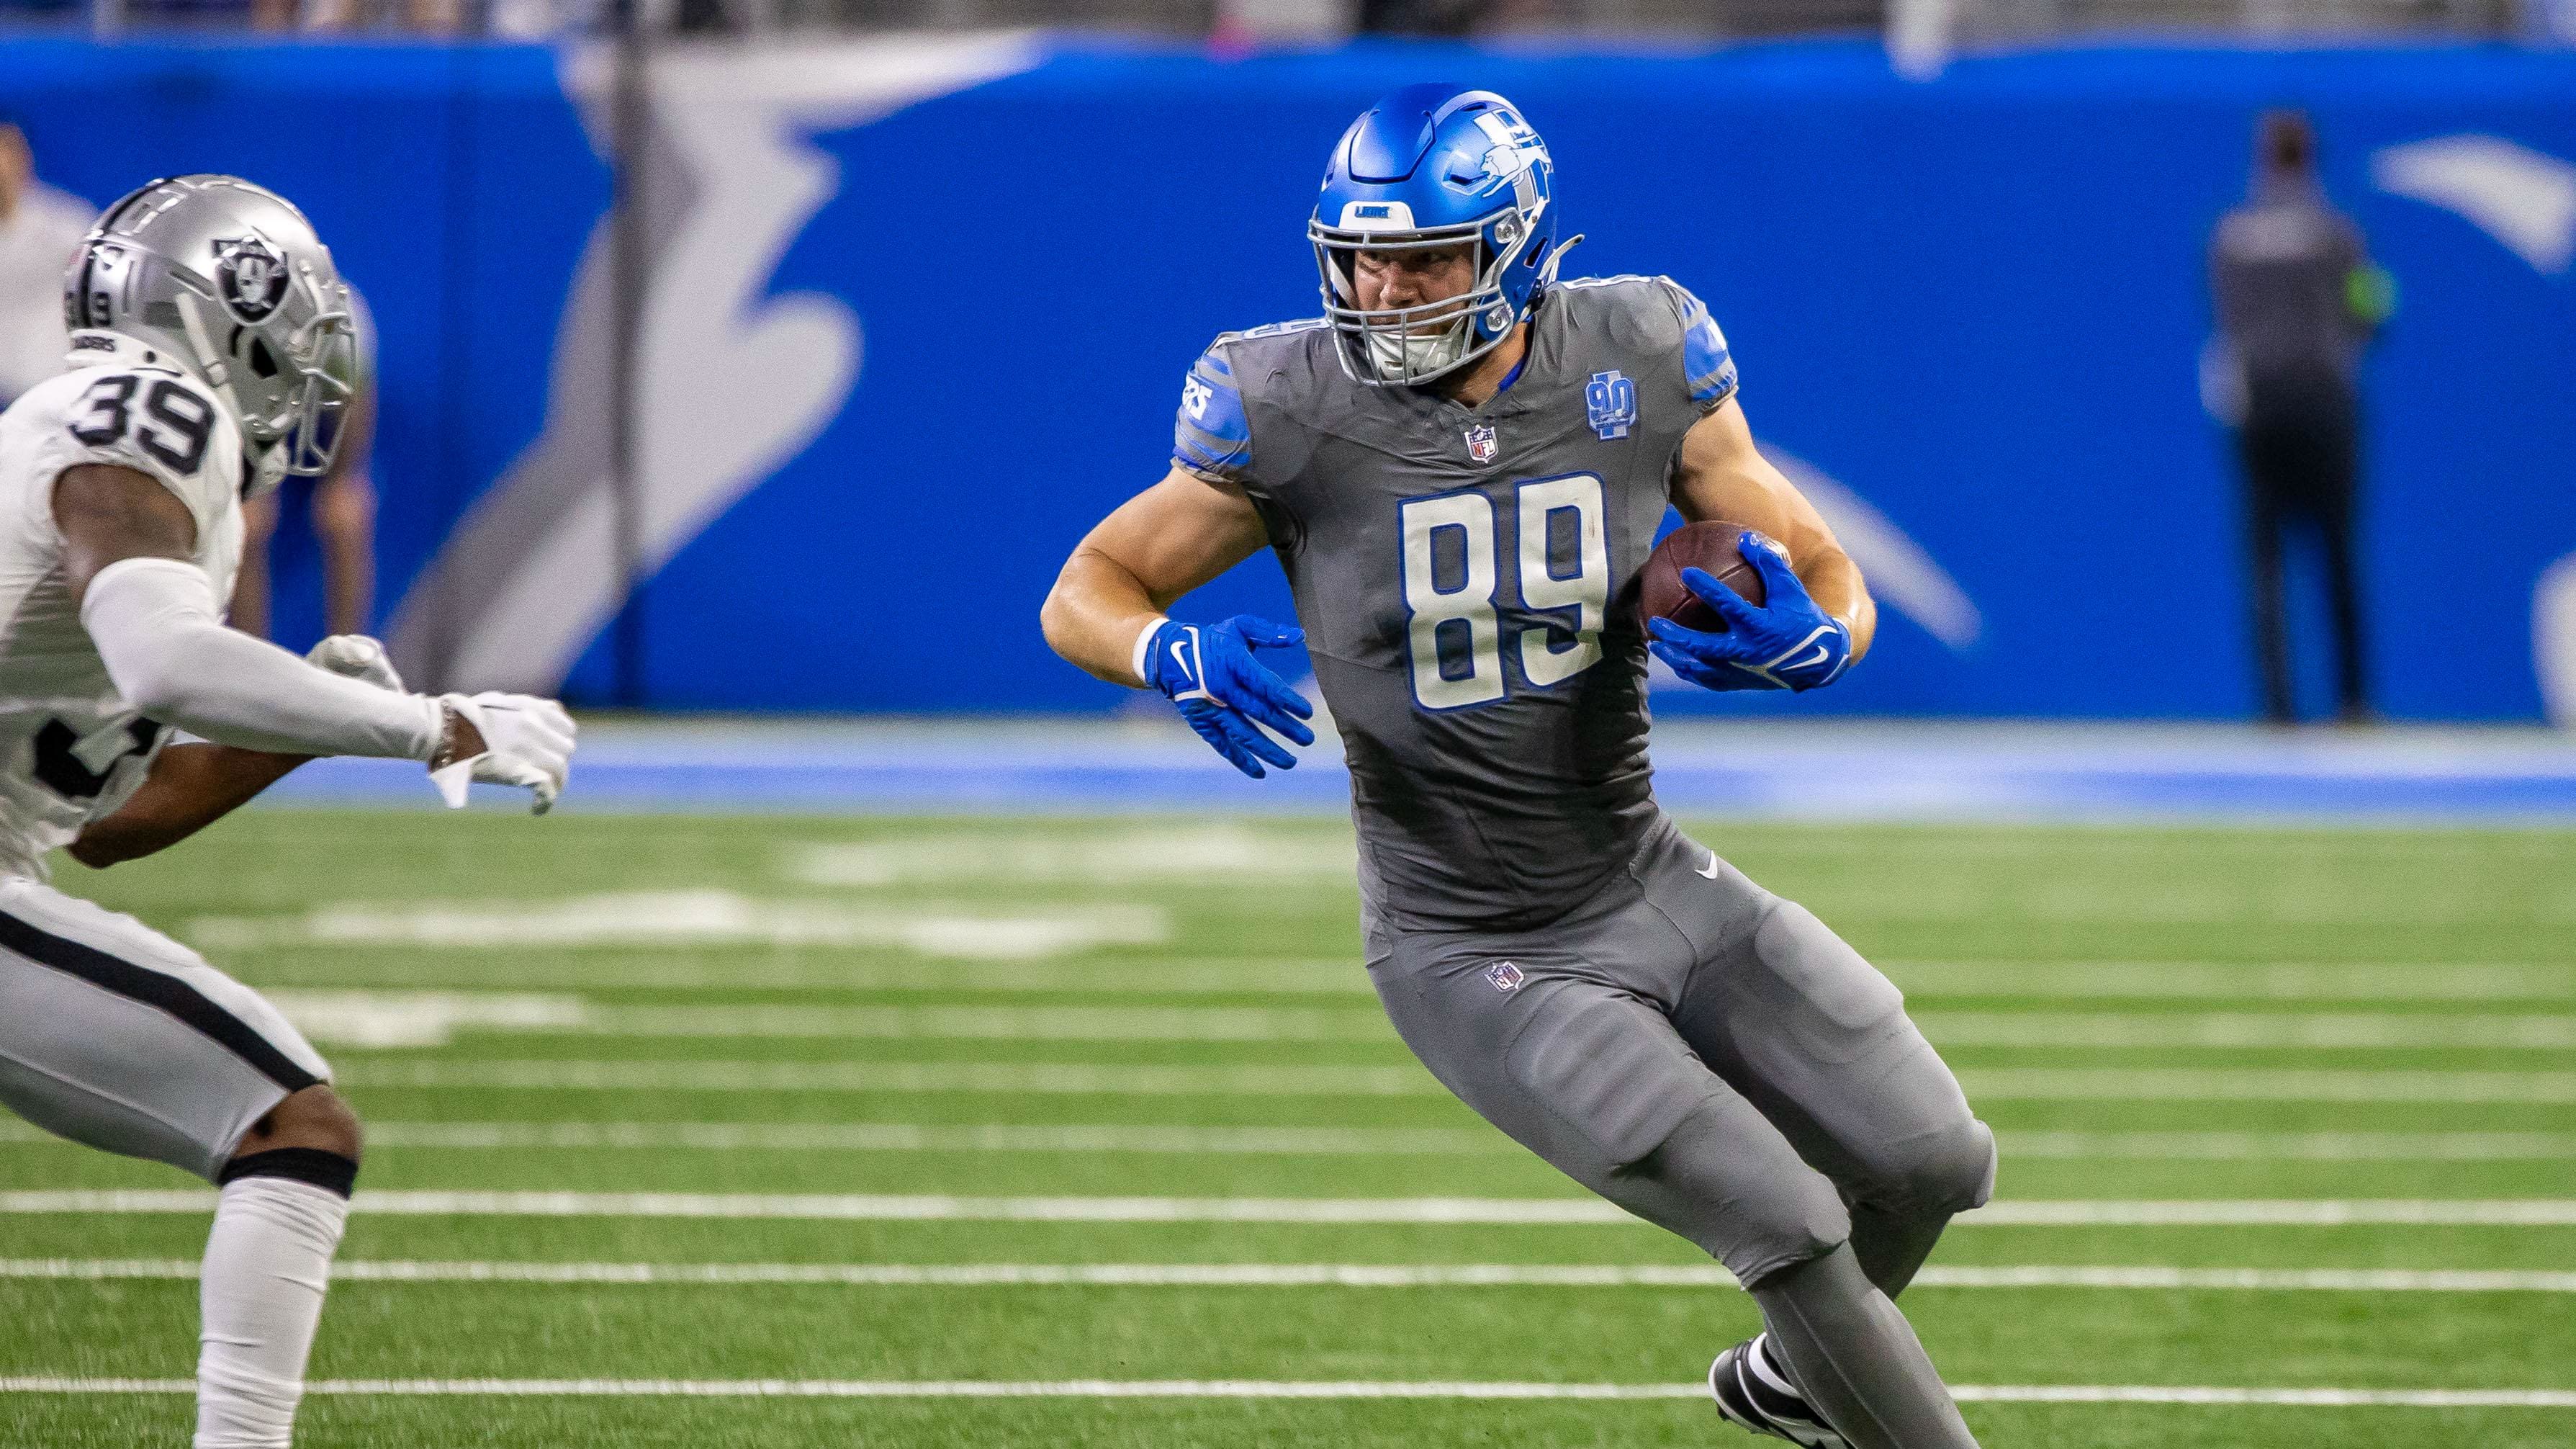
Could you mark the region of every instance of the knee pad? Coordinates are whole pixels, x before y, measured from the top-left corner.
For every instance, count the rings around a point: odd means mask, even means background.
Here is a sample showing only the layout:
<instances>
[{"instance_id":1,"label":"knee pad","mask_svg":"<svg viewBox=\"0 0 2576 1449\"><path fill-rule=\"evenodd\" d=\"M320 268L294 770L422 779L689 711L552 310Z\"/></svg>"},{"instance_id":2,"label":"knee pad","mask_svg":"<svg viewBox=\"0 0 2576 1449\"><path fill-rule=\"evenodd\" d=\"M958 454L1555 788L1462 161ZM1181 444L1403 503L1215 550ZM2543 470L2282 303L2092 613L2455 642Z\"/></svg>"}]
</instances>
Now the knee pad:
<instances>
[{"instance_id":1,"label":"knee pad","mask_svg":"<svg viewBox=\"0 0 2576 1449\"><path fill-rule=\"evenodd\" d=\"M1889 1165L1883 1192L1872 1194L1888 1206L1951 1214L1983 1206L1992 1198L1998 1166L1998 1154L1992 1130L1979 1119L1963 1115L1937 1132L1916 1141L1902 1160Z\"/></svg>"},{"instance_id":2,"label":"knee pad","mask_svg":"<svg viewBox=\"0 0 2576 1449\"><path fill-rule=\"evenodd\" d=\"M1753 1179L1742 1170L1743 1142L1730 1140L1727 1118L1705 1103L1690 1113L1651 1156L1617 1178L1607 1194L1622 1206L1685 1237L1715 1257L1748 1286L1788 1268L1829 1254L1849 1240L1852 1226L1849 1211L1828 1177L1795 1160Z\"/></svg>"}]
</instances>

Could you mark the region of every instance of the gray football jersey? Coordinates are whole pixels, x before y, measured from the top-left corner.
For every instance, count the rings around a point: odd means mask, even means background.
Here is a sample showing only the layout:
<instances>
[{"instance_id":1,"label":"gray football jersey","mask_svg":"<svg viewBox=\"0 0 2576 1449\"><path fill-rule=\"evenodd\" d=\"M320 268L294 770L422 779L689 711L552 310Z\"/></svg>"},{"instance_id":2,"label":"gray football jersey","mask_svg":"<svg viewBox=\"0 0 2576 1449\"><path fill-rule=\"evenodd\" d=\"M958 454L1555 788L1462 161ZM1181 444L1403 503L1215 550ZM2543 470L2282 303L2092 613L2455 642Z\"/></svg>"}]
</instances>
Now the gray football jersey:
<instances>
[{"instance_id":1,"label":"gray football jersey","mask_svg":"<svg viewBox=\"0 0 2576 1449\"><path fill-rule=\"evenodd\" d=\"M1190 373L1177 426L1175 462L1198 476L1239 486L1255 501L1292 588L1323 693L1346 745L1365 901L1373 917L1403 928L1528 928L1581 906L1629 859L1655 814L1649 779L1643 638L1633 618L1631 588L1667 508L1669 479L1684 432L1733 394L1737 376L1722 335L1696 298L1666 278L1616 277L1559 283L1533 312L1525 366L1506 390L1474 410L1427 390L1362 385L1343 372L1333 331L1317 320L1221 336Z\"/></svg>"}]
</instances>

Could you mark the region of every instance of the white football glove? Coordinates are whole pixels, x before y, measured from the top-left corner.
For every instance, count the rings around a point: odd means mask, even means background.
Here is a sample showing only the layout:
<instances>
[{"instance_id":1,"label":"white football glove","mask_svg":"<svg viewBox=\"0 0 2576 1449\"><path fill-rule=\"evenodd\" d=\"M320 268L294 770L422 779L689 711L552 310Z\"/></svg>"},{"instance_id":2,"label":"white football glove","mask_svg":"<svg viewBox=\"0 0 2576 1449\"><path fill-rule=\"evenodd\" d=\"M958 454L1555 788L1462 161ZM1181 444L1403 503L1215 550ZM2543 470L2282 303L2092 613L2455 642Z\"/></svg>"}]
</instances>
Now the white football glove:
<instances>
[{"instance_id":1,"label":"white football glove","mask_svg":"<svg viewBox=\"0 0 2576 1449\"><path fill-rule=\"evenodd\" d=\"M451 809L465 805L470 781L525 787L533 793L532 813L543 814L549 809L567 783L570 758L575 749L576 725L557 701L513 693L486 692L470 696L453 693L439 696L439 703L474 724L487 748L480 754L446 763L431 770L431 778Z\"/></svg>"},{"instance_id":2,"label":"white football glove","mask_svg":"<svg viewBox=\"0 0 2576 1449\"><path fill-rule=\"evenodd\" d=\"M394 692L402 692L404 687L382 644L374 638L359 634L343 634L324 638L307 653L306 660L326 671Z\"/></svg>"}]
</instances>

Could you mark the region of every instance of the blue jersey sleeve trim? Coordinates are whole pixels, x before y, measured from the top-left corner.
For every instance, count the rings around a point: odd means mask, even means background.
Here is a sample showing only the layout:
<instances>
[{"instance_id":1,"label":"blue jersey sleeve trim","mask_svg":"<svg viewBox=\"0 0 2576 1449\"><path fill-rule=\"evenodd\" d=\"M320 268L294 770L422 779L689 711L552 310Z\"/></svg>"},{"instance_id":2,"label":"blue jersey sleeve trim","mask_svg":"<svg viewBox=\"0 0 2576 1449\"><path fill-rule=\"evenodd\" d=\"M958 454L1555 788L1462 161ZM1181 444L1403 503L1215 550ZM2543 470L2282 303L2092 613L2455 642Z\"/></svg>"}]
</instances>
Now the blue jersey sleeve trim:
<instances>
[{"instance_id":1,"label":"blue jersey sleeve trim","mask_svg":"<svg viewBox=\"0 0 2576 1449\"><path fill-rule=\"evenodd\" d=\"M1680 303L1683 332L1683 363L1688 388L1695 403L1705 412L1714 410L1738 389L1738 372L1722 332L1699 299L1686 289L1668 282Z\"/></svg>"},{"instance_id":2,"label":"blue jersey sleeve trim","mask_svg":"<svg viewBox=\"0 0 2576 1449\"><path fill-rule=\"evenodd\" d=\"M1233 478L1250 462L1250 437L1248 421L1230 367L1218 347L1211 347L1196 363L1185 380L1176 419L1173 461L1179 467L1206 476Z\"/></svg>"}]
</instances>

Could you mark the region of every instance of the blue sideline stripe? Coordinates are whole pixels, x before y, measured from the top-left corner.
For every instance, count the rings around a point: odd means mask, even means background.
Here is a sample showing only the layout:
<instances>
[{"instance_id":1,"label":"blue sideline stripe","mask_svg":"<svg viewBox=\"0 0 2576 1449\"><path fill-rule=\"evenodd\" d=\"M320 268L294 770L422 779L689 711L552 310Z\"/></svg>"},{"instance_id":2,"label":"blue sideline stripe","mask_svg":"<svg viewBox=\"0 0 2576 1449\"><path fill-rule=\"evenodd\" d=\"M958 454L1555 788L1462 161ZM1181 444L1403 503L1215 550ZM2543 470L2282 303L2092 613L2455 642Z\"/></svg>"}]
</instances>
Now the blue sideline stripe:
<instances>
[{"instance_id":1,"label":"blue sideline stripe","mask_svg":"<svg viewBox=\"0 0 2576 1449\"><path fill-rule=\"evenodd\" d=\"M1809 740L1788 733L1664 730L1655 786L1665 807L1678 811L1832 820L2325 820L2351 822L2576 825L2576 751L2544 743L2504 748L2444 748L2401 734L2384 743L2278 744L2215 730L2202 742L2139 741L2116 732L2048 731L2034 743L1960 745L1956 732L1854 731ZM1056 726L854 727L843 730L751 726L738 736L707 728L594 727L577 761L568 808L599 810L801 810L888 813L1213 811L1331 813L1347 808L1348 778L1327 744L1306 752L1298 769L1257 782L1240 777L1186 734L1072 723ZM308 765L270 792L272 799L310 804L433 805L417 765L337 759ZM512 792L486 791L495 804Z\"/></svg>"}]
</instances>

